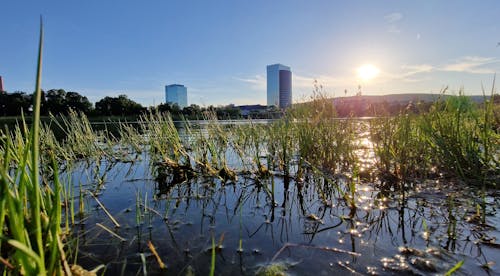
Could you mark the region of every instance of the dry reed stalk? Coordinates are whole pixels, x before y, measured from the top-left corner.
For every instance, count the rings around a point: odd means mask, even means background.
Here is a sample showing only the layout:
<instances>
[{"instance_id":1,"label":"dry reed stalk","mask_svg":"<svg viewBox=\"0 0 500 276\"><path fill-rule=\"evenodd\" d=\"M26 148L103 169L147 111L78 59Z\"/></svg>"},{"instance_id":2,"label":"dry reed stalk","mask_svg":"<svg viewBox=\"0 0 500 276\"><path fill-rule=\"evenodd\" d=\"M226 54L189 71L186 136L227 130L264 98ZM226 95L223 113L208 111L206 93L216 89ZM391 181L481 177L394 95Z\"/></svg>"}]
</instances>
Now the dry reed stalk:
<instances>
[{"instance_id":1,"label":"dry reed stalk","mask_svg":"<svg viewBox=\"0 0 500 276\"><path fill-rule=\"evenodd\" d=\"M120 225L109 212L105 207L92 192L89 191L89 193L96 201L106 214L111 220L115 225L115 226L119 228L120 226Z\"/></svg>"},{"instance_id":2,"label":"dry reed stalk","mask_svg":"<svg viewBox=\"0 0 500 276\"><path fill-rule=\"evenodd\" d=\"M154 246L151 241L148 241L148 246L153 255L155 256L158 263L161 269L166 269L166 265L165 264L161 259Z\"/></svg>"}]
</instances>

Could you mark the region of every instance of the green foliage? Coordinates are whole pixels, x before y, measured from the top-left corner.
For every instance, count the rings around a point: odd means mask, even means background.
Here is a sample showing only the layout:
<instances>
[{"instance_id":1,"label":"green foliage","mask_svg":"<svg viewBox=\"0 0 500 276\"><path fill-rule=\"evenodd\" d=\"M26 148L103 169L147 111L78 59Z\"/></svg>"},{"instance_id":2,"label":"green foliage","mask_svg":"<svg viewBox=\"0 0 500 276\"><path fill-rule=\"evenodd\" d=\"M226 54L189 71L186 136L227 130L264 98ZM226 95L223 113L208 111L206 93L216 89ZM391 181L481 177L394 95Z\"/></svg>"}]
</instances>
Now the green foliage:
<instances>
[{"instance_id":1,"label":"green foliage","mask_svg":"<svg viewBox=\"0 0 500 276\"><path fill-rule=\"evenodd\" d=\"M441 169L447 171L465 179L483 179L489 175L497 173L500 164L498 158L500 140L500 136L492 127L492 115L491 105L487 104L480 109L468 98L462 95L448 98L444 101L439 101L434 104L429 112L423 115L419 125L430 149L430 156L432 163L437 165Z\"/></svg>"},{"instance_id":2,"label":"green foliage","mask_svg":"<svg viewBox=\"0 0 500 276\"><path fill-rule=\"evenodd\" d=\"M113 115L122 116L134 114L132 115L138 115L142 113L145 109L139 104L130 99L125 95L120 95L117 97L106 97L95 103L95 108L97 113L104 115Z\"/></svg>"},{"instance_id":3,"label":"green foliage","mask_svg":"<svg viewBox=\"0 0 500 276\"><path fill-rule=\"evenodd\" d=\"M90 113L93 109L92 105L87 98L76 92L67 92L62 89L52 89L46 92L40 90L40 115L48 115L49 113L56 114L68 114L72 110L77 112ZM36 94L31 94L29 95L23 92L15 92L13 93L0 93L0 116L17 116L21 114L21 112L31 112L33 109L33 99Z\"/></svg>"},{"instance_id":4,"label":"green foliage","mask_svg":"<svg viewBox=\"0 0 500 276\"><path fill-rule=\"evenodd\" d=\"M41 25L36 88L34 103L33 122L31 130L24 129L24 138L17 136L7 136L6 142L2 146L3 157L0 161L0 187L1 191L0 206L0 253L8 256L8 262L15 268L10 271L5 270L4 273L35 275L58 274L62 272L64 263L61 250L63 246L61 240L62 231L60 226L61 220L61 186L57 172L58 169L53 157L49 167L54 174L52 185L43 186L39 183L40 167L39 159L40 151L39 145L41 93L40 85L41 81L41 73L43 34L43 29Z\"/></svg>"},{"instance_id":5,"label":"green foliage","mask_svg":"<svg viewBox=\"0 0 500 276\"><path fill-rule=\"evenodd\" d=\"M32 95L28 95L23 92L15 92L13 93L0 93L0 116L13 116L20 115L23 110L28 111L32 104Z\"/></svg>"},{"instance_id":6,"label":"green foliage","mask_svg":"<svg viewBox=\"0 0 500 276\"><path fill-rule=\"evenodd\" d=\"M429 111L418 115L405 112L395 117L374 119L370 123L371 139L374 144L378 168L383 171L390 172L403 179L410 177L422 177L431 172L442 172L468 180L475 180L477 184L481 184L485 181L493 183L498 176L500 136L494 125L494 119L492 98L482 106L478 106L468 97L461 95L440 99L431 106Z\"/></svg>"}]
</instances>

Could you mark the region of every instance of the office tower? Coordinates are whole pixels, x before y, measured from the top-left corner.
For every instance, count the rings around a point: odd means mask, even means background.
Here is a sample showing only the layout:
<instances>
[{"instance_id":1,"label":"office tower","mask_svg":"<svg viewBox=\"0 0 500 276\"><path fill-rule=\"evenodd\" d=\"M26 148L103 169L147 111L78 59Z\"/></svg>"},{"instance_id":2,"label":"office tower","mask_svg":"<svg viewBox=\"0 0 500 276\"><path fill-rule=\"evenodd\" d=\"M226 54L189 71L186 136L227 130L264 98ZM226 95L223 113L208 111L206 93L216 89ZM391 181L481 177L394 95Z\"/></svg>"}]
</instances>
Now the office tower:
<instances>
[{"instance_id":1,"label":"office tower","mask_svg":"<svg viewBox=\"0 0 500 276\"><path fill-rule=\"evenodd\" d=\"M3 93L4 91L3 80L1 75L0 77L0 93Z\"/></svg>"},{"instance_id":2,"label":"office tower","mask_svg":"<svg viewBox=\"0 0 500 276\"><path fill-rule=\"evenodd\" d=\"M166 103L175 104L176 104L181 108L187 107L188 106L187 99L187 89L184 85L176 84L171 84L173 85L169 85L165 86L165 97Z\"/></svg>"},{"instance_id":3,"label":"office tower","mask_svg":"<svg viewBox=\"0 0 500 276\"><path fill-rule=\"evenodd\" d=\"M279 64L267 65L267 106L275 106L283 109L292 105L292 75L290 67Z\"/></svg>"}]
</instances>

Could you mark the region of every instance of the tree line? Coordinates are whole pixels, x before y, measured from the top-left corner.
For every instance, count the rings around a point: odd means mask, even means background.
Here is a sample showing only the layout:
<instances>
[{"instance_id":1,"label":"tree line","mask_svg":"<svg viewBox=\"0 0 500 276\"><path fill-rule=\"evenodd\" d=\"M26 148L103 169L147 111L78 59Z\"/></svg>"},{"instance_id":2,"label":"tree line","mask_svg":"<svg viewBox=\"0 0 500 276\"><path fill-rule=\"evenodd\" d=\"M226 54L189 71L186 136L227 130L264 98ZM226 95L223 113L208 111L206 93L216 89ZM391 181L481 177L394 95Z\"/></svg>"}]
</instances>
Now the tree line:
<instances>
[{"instance_id":1,"label":"tree line","mask_svg":"<svg viewBox=\"0 0 500 276\"><path fill-rule=\"evenodd\" d=\"M98 101L93 105L88 99L77 92L67 91L63 89L53 89L46 91L42 91L41 100L41 115L67 115L71 110L84 113L88 116L138 116L146 111L155 109L162 112L170 112L175 119L179 119L183 117L189 119L202 119L206 112L212 112L222 119L233 119L241 117L240 108L230 105L217 107L211 106L205 107L201 107L195 104L182 108L176 104L166 103L155 106L145 107L123 95L115 97L106 96ZM19 116L23 113L28 114L32 111L33 94L17 91L12 93L0 92L0 116Z\"/></svg>"}]
</instances>

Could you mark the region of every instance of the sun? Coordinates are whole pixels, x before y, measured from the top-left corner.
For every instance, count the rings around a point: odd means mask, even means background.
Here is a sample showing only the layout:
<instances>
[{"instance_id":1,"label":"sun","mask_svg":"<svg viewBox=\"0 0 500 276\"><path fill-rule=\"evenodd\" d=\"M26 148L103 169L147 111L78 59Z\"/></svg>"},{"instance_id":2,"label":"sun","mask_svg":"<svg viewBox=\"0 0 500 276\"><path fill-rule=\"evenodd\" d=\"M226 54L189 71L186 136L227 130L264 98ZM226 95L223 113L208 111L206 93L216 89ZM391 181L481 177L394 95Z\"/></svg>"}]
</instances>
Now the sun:
<instances>
[{"instance_id":1,"label":"sun","mask_svg":"<svg viewBox=\"0 0 500 276\"><path fill-rule=\"evenodd\" d=\"M357 69L357 71L358 77L363 81L368 81L374 79L380 72L380 70L375 66L371 64L365 64L361 66Z\"/></svg>"}]
</instances>

